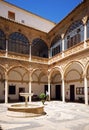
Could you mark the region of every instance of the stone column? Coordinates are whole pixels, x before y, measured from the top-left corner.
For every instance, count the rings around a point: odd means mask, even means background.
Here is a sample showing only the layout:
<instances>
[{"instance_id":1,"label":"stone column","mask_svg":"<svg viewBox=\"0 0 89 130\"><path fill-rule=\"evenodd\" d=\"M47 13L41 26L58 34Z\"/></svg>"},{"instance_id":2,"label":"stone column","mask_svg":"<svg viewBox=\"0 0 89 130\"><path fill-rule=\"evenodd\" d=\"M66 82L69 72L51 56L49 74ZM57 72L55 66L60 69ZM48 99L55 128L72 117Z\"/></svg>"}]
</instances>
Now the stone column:
<instances>
[{"instance_id":1,"label":"stone column","mask_svg":"<svg viewBox=\"0 0 89 130\"><path fill-rule=\"evenodd\" d=\"M48 75L48 87L49 99L50 102L50 94L51 96L50 92L51 94L50 87L51 87L50 84L50 77Z\"/></svg>"},{"instance_id":2,"label":"stone column","mask_svg":"<svg viewBox=\"0 0 89 130\"><path fill-rule=\"evenodd\" d=\"M62 59L64 56L64 34L61 35L62 41Z\"/></svg>"},{"instance_id":3,"label":"stone column","mask_svg":"<svg viewBox=\"0 0 89 130\"><path fill-rule=\"evenodd\" d=\"M86 48L87 44L86 42L87 38L87 21L88 17L86 16L82 19L84 26L84 48Z\"/></svg>"},{"instance_id":4,"label":"stone column","mask_svg":"<svg viewBox=\"0 0 89 130\"><path fill-rule=\"evenodd\" d=\"M6 72L5 75L5 103L8 103L8 76Z\"/></svg>"},{"instance_id":5,"label":"stone column","mask_svg":"<svg viewBox=\"0 0 89 130\"><path fill-rule=\"evenodd\" d=\"M31 61L31 45L30 43L29 52L29 61Z\"/></svg>"},{"instance_id":6,"label":"stone column","mask_svg":"<svg viewBox=\"0 0 89 130\"><path fill-rule=\"evenodd\" d=\"M48 58L52 57L50 55L50 48L48 48Z\"/></svg>"},{"instance_id":7,"label":"stone column","mask_svg":"<svg viewBox=\"0 0 89 130\"><path fill-rule=\"evenodd\" d=\"M85 104L88 105L88 88L87 79L85 75L84 77L84 86L85 98Z\"/></svg>"},{"instance_id":8,"label":"stone column","mask_svg":"<svg viewBox=\"0 0 89 130\"><path fill-rule=\"evenodd\" d=\"M29 92L31 95L32 91L31 82L31 73L30 71L30 76L29 87ZM29 96L29 102L31 102L31 96Z\"/></svg>"},{"instance_id":9,"label":"stone column","mask_svg":"<svg viewBox=\"0 0 89 130\"><path fill-rule=\"evenodd\" d=\"M5 54L7 58L8 54L8 39L6 39L6 54Z\"/></svg>"},{"instance_id":10,"label":"stone column","mask_svg":"<svg viewBox=\"0 0 89 130\"><path fill-rule=\"evenodd\" d=\"M62 100L64 104L65 102L65 86L64 77L62 75Z\"/></svg>"}]
</instances>

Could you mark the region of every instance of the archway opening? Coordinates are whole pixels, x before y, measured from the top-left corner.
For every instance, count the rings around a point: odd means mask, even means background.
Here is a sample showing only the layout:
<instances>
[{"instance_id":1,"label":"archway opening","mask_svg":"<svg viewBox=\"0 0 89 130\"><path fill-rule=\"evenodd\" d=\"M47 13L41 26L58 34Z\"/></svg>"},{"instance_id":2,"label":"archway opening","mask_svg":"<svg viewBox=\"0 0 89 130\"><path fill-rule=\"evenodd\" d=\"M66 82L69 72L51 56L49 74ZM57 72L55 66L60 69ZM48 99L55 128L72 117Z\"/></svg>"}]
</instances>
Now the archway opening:
<instances>
[{"instance_id":1,"label":"archway opening","mask_svg":"<svg viewBox=\"0 0 89 130\"><path fill-rule=\"evenodd\" d=\"M83 70L79 63L77 62L74 62L70 63L70 64L67 68L65 72L65 77L64 75L65 79L65 97L67 101L76 102L84 102L84 87L83 74Z\"/></svg>"},{"instance_id":2,"label":"archway opening","mask_svg":"<svg viewBox=\"0 0 89 130\"><path fill-rule=\"evenodd\" d=\"M46 41L41 40L43 39L37 38L35 39L34 39L32 43L31 50L32 56L37 56L45 58L48 58L48 47L46 43L44 42Z\"/></svg>"},{"instance_id":3,"label":"archway opening","mask_svg":"<svg viewBox=\"0 0 89 130\"><path fill-rule=\"evenodd\" d=\"M56 69L54 69L51 74L50 80L51 84L51 99L54 100L62 100L62 80L60 71Z\"/></svg>"}]
</instances>

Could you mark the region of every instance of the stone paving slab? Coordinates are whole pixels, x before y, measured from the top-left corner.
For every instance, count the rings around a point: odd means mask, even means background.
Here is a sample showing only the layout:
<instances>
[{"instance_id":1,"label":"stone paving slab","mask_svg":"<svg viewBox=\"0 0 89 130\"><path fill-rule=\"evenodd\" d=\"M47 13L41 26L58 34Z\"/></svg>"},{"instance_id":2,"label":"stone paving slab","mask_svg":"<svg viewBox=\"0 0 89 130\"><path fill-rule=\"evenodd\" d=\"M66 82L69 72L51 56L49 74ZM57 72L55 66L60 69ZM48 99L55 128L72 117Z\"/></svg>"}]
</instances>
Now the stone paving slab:
<instances>
[{"instance_id":1,"label":"stone paving slab","mask_svg":"<svg viewBox=\"0 0 89 130\"><path fill-rule=\"evenodd\" d=\"M0 104L0 126L1 126L0 130L2 129L3 130L89 130L89 106L84 104L74 103L63 103L59 101L49 101L51 102L46 102L44 106L44 110L48 114L37 117L20 118L8 117L6 114L8 105L11 105L9 104ZM42 102L37 102L35 103L39 104Z\"/></svg>"}]
</instances>

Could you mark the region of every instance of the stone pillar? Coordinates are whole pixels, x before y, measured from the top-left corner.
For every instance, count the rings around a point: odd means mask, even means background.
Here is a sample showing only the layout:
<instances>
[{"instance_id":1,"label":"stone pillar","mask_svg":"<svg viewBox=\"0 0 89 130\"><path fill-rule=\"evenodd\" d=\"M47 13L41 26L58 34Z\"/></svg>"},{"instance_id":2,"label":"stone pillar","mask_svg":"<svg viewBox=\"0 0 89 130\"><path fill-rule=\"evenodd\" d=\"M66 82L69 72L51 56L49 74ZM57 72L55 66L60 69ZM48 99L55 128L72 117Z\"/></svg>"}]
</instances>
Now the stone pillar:
<instances>
[{"instance_id":1,"label":"stone pillar","mask_svg":"<svg viewBox=\"0 0 89 130\"><path fill-rule=\"evenodd\" d=\"M50 88L51 87L50 84L50 77L48 75L48 88L49 98L49 102L50 100L51 96L50 98L51 93Z\"/></svg>"},{"instance_id":2,"label":"stone pillar","mask_svg":"<svg viewBox=\"0 0 89 130\"><path fill-rule=\"evenodd\" d=\"M85 75L84 77L84 86L85 98L85 104L88 105L88 88L87 79Z\"/></svg>"},{"instance_id":3,"label":"stone pillar","mask_svg":"<svg viewBox=\"0 0 89 130\"><path fill-rule=\"evenodd\" d=\"M88 17L86 16L82 19L84 26L84 48L86 48L87 44L86 42L87 38L87 21Z\"/></svg>"},{"instance_id":4,"label":"stone pillar","mask_svg":"<svg viewBox=\"0 0 89 130\"><path fill-rule=\"evenodd\" d=\"M30 72L30 76L29 87L29 93L31 94L32 93L31 82L31 74ZM31 96L29 96L29 102L31 102Z\"/></svg>"},{"instance_id":5,"label":"stone pillar","mask_svg":"<svg viewBox=\"0 0 89 130\"><path fill-rule=\"evenodd\" d=\"M29 61L31 61L31 45L30 43L29 52Z\"/></svg>"},{"instance_id":6,"label":"stone pillar","mask_svg":"<svg viewBox=\"0 0 89 130\"><path fill-rule=\"evenodd\" d=\"M6 39L6 58L8 55L8 39Z\"/></svg>"},{"instance_id":7,"label":"stone pillar","mask_svg":"<svg viewBox=\"0 0 89 130\"><path fill-rule=\"evenodd\" d=\"M62 79L62 100L64 104L65 102L65 87L64 76Z\"/></svg>"},{"instance_id":8,"label":"stone pillar","mask_svg":"<svg viewBox=\"0 0 89 130\"><path fill-rule=\"evenodd\" d=\"M62 59L64 56L64 34L61 35L62 41Z\"/></svg>"},{"instance_id":9,"label":"stone pillar","mask_svg":"<svg viewBox=\"0 0 89 130\"><path fill-rule=\"evenodd\" d=\"M50 48L48 48L48 58L50 58Z\"/></svg>"},{"instance_id":10,"label":"stone pillar","mask_svg":"<svg viewBox=\"0 0 89 130\"><path fill-rule=\"evenodd\" d=\"M8 103L8 76L6 72L5 75L5 103Z\"/></svg>"}]
</instances>

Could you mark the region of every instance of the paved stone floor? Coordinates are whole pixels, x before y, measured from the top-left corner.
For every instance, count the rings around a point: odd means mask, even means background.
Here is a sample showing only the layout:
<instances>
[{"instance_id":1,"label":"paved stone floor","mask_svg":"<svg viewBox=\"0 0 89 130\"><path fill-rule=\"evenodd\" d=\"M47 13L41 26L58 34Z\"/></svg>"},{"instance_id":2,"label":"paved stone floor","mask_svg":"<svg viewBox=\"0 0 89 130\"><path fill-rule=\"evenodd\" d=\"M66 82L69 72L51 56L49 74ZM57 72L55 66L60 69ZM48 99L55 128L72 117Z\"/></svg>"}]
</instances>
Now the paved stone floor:
<instances>
[{"instance_id":1,"label":"paved stone floor","mask_svg":"<svg viewBox=\"0 0 89 130\"><path fill-rule=\"evenodd\" d=\"M1 126L0 130L2 129L3 130L89 130L89 106L83 105L85 104L73 103L63 103L59 101L53 101L49 102L45 102L45 104L44 109L47 114L42 116L37 117L21 118L9 117L6 115L8 103L7 105L3 104L0 104L0 126ZM42 102L37 102L37 104L40 104Z\"/></svg>"}]
</instances>

